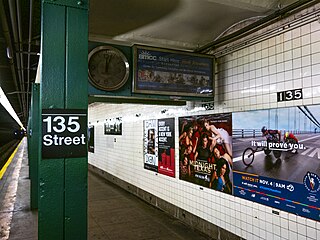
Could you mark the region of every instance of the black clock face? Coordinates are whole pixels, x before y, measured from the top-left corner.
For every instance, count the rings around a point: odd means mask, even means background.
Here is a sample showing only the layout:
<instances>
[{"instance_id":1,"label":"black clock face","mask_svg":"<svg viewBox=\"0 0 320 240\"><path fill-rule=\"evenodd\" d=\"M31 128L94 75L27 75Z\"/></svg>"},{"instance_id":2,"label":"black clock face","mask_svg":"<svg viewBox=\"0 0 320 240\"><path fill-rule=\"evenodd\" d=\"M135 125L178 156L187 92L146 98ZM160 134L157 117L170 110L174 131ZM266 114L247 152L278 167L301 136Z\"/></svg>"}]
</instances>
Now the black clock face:
<instances>
[{"instance_id":1,"label":"black clock face","mask_svg":"<svg viewBox=\"0 0 320 240\"><path fill-rule=\"evenodd\" d=\"M129 65L127 60L125 56L118 50L109 46L101 46L92 50L89 54L89 59L88 63L89 67L89 80L96 88L108 91L116 90L120 88L124 85L128 78L129 74Z\"/></svg>"}]
</instances>

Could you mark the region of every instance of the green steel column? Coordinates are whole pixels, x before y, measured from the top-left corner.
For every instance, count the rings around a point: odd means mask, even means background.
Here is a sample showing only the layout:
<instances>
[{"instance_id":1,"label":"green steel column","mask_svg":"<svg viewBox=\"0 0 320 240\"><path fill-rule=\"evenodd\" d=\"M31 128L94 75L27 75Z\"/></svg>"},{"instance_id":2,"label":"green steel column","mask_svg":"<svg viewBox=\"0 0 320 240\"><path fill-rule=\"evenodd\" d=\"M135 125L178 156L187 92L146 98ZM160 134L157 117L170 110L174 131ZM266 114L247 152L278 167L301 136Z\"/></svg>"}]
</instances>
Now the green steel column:
<instances>
[{"instance_id":1,"label":"green steel column","mask_svg":"<svg viewBox=\"0 0 320 240\"><path fill-rule=\"evenodd\" d=\"M66 73L65 106L69 109L88 109L88 83L88 61L88 12L86 11L73 8L67 8L67 20L66 24L67 28L67 50ZM87 182L88 164L87 157L82 158L69 158L65 160L65 187L66 191L65 198L65 239L86 239L87 235Z\"/></svg>"},{"instance_id":2,"label":"green steel column","mask_svg":"<svg viewBox=\"0 0 320 240\"><path fill-rule=\"evenodd\" d=\"M31 209L38 209L38 197L39 183L38 176L39 154L40 154L39 149L39 142L40 134L39 136L40 127L39 123L40 119L40 113L39 109L40 105L39 101L40 85L35 83L32 85L31 108L30 114L29 133L29 172L31 181L30 192Z\"/></svg>"},{"instance_id":3,"label":"green steel column","mask_svg":"<svg viewBox=\"0 0 320 240\"><path fill-rule=\"evenodd\" d=\"M86 110L88 105L87 98L87 89L88 19L88 0L42 0L42 17L41 21L42 29L42 78L40 96L42 109L82 109ZM41 159L39 166L39 175L40 187L38 225L38 234L39 240L75 239L79 240L83 239L87 239L87 157L82 158Z\"/></svg>"}]
</instances>

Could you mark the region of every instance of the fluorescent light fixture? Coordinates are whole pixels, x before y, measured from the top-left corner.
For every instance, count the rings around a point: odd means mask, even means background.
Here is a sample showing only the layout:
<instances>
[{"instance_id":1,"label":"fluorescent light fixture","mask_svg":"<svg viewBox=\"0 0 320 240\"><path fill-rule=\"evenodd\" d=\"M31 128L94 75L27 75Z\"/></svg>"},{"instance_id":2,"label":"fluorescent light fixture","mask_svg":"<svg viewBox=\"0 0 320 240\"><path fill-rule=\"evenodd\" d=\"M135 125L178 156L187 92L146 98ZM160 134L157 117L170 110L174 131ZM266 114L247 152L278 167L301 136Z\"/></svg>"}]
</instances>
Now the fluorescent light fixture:
<instances>
[{"instance_id":1,"label":"fluorescent light fixture","mask_svg":"<svg viewBox=\"0 0 320 240\"><path fill-rule=\"evenodd\" d=\"M42 64L42 55L40 54L38 65L36 75L35 83L40 83L41 68Z\"/></svg>"},{"instance_id":2,"label":"fluorescent light fixture","mask_svg":"<svg viewBox=\"0 0 320 240\"><path fill-rule=\"evenodd\" d=\"M24 126L23 125L17 115L10 103L6 96L1 87L0 88L0 102L3 106L16 122L20 125L23 130L25 130Z\"/></svg>"}]
</instances>

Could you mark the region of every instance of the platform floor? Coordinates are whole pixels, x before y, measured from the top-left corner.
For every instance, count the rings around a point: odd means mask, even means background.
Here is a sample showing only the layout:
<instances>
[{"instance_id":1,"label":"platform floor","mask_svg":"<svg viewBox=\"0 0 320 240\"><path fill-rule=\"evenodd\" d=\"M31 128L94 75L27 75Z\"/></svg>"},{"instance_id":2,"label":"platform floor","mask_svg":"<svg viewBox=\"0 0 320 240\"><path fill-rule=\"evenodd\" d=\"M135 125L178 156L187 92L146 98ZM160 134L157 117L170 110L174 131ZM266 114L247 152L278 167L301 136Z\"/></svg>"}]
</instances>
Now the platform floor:
<instances>
[{"instance_id":1,"label":"platform floor","mask_svg":"<svg viewBox=\"0 0 320 240\"><path fill-rule=\"evenodd\" d=\"M135 196L94 174L89 171L88 176L89 189L88 194L88 240L95 240L99 239L106 240L170 240L195 239L199 240L210 239L163 212L144 202ZM30 211L30 180L28 179L27 148L26 138L24 139L7 170L0 182L0 240L37 240L37 211Z\"/></svg>"}]
</instances>

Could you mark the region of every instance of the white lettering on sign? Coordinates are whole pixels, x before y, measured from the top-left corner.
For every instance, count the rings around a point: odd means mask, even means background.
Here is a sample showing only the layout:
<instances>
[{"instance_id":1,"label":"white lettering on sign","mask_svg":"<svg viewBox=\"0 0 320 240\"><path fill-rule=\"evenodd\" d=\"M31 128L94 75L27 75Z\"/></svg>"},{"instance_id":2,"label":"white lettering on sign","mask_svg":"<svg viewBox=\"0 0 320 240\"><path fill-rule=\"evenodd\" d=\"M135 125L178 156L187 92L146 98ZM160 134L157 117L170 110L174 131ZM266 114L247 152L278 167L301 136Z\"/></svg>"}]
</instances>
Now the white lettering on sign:
<instances>
[{"instance_id":1,"label":"white lettering on sign","mask_svg":"<svg viewBox=\"0 0 320 240\"><path fill-rule=\"evenodd\" d=\"M87 115L86 110L78 109L42 109L42 158L45 159L70 158L86 157L87 153Z\"/></svg>"},{"instance_id":2,"label":"white lettering on sign","mask_svg":"<svg viewBox=\"0 0 320 240\"><path fill-rule=\"evenodd\" d=\"M79 135L81 136L76 136L72 138L70 137L57 136L56 134L52 136L48 134L43 136L43 144L46 146L50 146L54 145L56 146L69 145L74 144L72 145L77 145L82 144L82 145L86 144L85 139L85 135L83 134Z\"/></svg>"},{"instance_id":3,"label":"white lettering on sign","mask_svg":"<svg viewBox=\"0 0 320 240\"><path fill-rule=\"evenodd\" d=\"M52 121L52 116L48 116L47 118L43 119L43 122L47 123L47 132L51 134L52 130L57 133L61 133L65 131L66 130L65 119L65 118L61 116L55 116ZM74 117L75 116L70 116L68 120L67 130L70 132L74 133L78 131L79 131L80 127L79 121L78 123L79 118L78 116ZM57 126L53 126L52 128L52 123L56 123Z\"/></svg>"},{"instance_id":4,"label":"white lettering on sign","mask_svg":"<svg viewBox=\"0 0 320 240\"><path fill-rule=\"evenodd\" d=\"M77 146L78 145L86 145L85 137L86 139L85 134L82 133L80 136L75 135L81 128L79 121L79 116L63 116L57 115L59 116L49 116L43 119L46 127L44 132L46 133L43 137L43 145L48 147L51 146L60 146L64 145L68 146L73 145ZM64 134L64 135L68 134L67 132L71 133L72 136L59 136L56 134Z\"/></svg>"}]
</instances>

